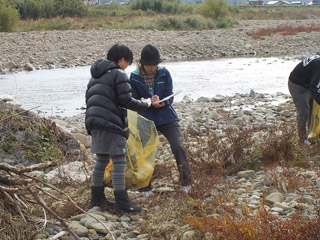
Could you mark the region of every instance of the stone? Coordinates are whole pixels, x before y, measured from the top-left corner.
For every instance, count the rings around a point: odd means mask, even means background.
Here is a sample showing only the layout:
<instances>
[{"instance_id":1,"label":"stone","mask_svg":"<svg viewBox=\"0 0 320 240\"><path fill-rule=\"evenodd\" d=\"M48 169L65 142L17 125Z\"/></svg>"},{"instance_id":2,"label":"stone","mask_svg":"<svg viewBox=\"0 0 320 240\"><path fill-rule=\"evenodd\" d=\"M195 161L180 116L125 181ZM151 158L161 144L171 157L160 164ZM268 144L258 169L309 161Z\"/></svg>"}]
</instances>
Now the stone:
<instances>
[{"instance_id":1,"label":"stone","mask_svg":"<svg viewBox=\"0 0 320 240\"><path fill-rule=\"evenodd\" d=\"M90 225L90 228L92 228L98 233L106 234L109 233L108 228L111 232L114 229L112 223L107 222L103 222L103 224L102 224L99 222L95 223L91 223Z\"/></svg>"},{"instance_id":2,"label":"stone","mask_svg":"<svg viewBox=\"0 0 320 240\"><path fill-rule=\"evenodd\" d=\"M208 117L209 119L218 120L219 116L218 112L215 110L211 110L209 114L208 113Z\"/></svg>"},{"instance_id":3,"label":"stone","mask_svg":"<svg viewBox=\"0 0 320 240\"><path fill-rule=\"evenodd\" d=\"M193 100L189 95L185 95L182 100L182 101L187 102L192 102Z\"/></svg>"},{"instance_id":4,"label":"stone","mask_svg":"<svg viewBox=\"0 0 320 240\"><path fill-rule=\"evenodd\" d=\"M87 228L79 223L78 221L73 221L69 224L69 228L75 232L79 237L84 237L88 236L88 228Z\"/></svg>"},{"instance_id":5,"label":"stone","mask_svg":"<svg viewBox=\"0 0 320 240\"><path fill-rule=\"evenodd\" d=\"M245 124L243 119L239 118L235 118L232 122L233 125L239 126L243 126Z\"/></svg>"},{"instance_id":6,"label":"stone","mask_svg":"<svg viewBox=\"0 0 320 240\"><path fill-rule=\"evenodd\" d=\"M72 133L72 134L79 142L87 147L90 147L91 145L89 137L83 134L79 133Z\"/></svg>"},{"instance_id":7,"label":"stone","mask_svg":"<svg viewBox=\"0 0 320 240\"><path fill-rule=\"evenodd\" d=\"M184 233L183 234L180 240L197 240L198 238L198 233L196 231L192 230L188 231Z\"/></svg>"},{"instance_id":8,"label":"stone","mask_svg":"<svg viewBox=\"0 0 320 240\"><path fill-rule=\"evenodd\" d=\"M270 194L266 197L265 201L266 199L266 202L272 204L278 202L283 202L284 198L283 194L282 194L279 192L274 192Z\"/></svg>"},{"instance_id":9,"label":"stone","mask_svg":"<svg viewBox=\"0 0 320 240\"><path fill-rule=\"evenodd\" d=\"M254 177L255 175L255 171L251 170L244 170L246 171L242 171L238 172L237 176L240 178L244 178L248 179Z\"/></svg>"},{"instance_id":10,"label":"stone","mask_svg":"<svg viewBox=\"0 0 320 240\"><path fill-rule=\"evenodd\" d=\"M5 64L5 68L6 68L10 71L11 71L16 68L16 64L12 61L10 61Z\"/></svg>"},{"instance_id":11,"label":"stone","mask_svg":"<svg viewBox=\"0 0 320 240\"><path fill-rule=\"evenodd\" d=\"M291 112L289 110L285 110L280 114L286 117L291 117Z\"/></svg>"},{"instance_id":12,"label":"stone","mask_svg":"<svg viewBox=\"0 0 320 240\"><path fill-rule=\"evenodd\" d=\"M45 239L49 236L48 235L43 233L38 233L40 234L36 234L33 238L32 240L36 240Z\"/></svg>"},{"instance_id":13,"label":"stone","mask_svg":"<svg viewBox=\"0 0 320 240\"><path fill-rule=\"evenodd\" d=\"M285 210L283 208L277 207L273 207L269 210L273 212L275 212L281 213Z\"/></svg>"},{"instance_id":14,"label":"stone","mask_svg":"<svg viewBox=\"0 0 320 240\"><path fill-rule=\"evenodd\" d=\"M63 181L58 177L61 173L62 174L66 176L75 181L80 182L84 182L87 180L87 176L85 172L83 171L84 165L84 163L79 161L74 161L64 165L63 165L53 170L46 174L46 177L47 175L49 181L56 183L60 181Z\"/></svg>"},{"instance_id":15,"label":"stone","mask_svg":"<svg viewBox=\"0 0 320 240\"><path fill-rule=\"evenodd\" d=\"M282 208L284 210L289 210L292 208L290 207L285 203L277 202L275 202L273 206L275 207Z\"/></svg>"},{"instance_id":16,"label":"stone","mask_svg":"<svg viewBox=\"0 0 320 240\"><path fill-rule=\"evenodd\" d=\"M31 63L27 62L24 66L24 70L29 71L34 71L35 69L35 68Z\"/></svg>"}]
</instances>

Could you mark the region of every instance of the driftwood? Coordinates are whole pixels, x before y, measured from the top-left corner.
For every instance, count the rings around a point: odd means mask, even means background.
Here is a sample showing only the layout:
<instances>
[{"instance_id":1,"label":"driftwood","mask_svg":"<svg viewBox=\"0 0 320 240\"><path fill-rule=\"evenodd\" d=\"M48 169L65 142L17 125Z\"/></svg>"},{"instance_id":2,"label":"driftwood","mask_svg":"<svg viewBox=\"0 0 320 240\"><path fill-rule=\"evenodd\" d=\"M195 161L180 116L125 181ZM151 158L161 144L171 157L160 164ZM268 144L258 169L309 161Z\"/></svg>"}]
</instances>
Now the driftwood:
<instances>
[{"instance_id":1,"label":"driftwood","mask_svg":"<svg viewBox=\"0 0 320 240\"><path fill-rule=\"evenodd\" d=\"M44 190L42 186L46 186L67 197L70 202L79 210L95 219L102 224L112 237L112 239L115 239L113 235L106 225L94 216L88 213L79 207L77 205L65 192L61 191L54 186L28 174L33 171L47 168L56 165L52 162L48 162L25 167L11 166L5 163L0 163L0 191L7 206L8 206L26 222L26 213L29 208L29 204L35 204L39 205L44 209L45 223L47 222L46 213L47 212L62 224L62 226L77 240L81 239L70 229L66 223L54 210L49 207L41 195L43 194L58 201L61 201L61 195L58 197Z\"/></svg>"},{"instance_id":2,"label":"driftwood","mask_svg":"<svg viewBox=\"0 0 320 240\"><path fill-rule=\"evenodd\" d=\"M39 192L45 192L38 184L43 184L42 181L26 174L31 172L35 170L39 170L56 165L52 162L48 162L25 167L19 167L11 166L5 163L0 163L1 176L0 181L0 191L3 195L3 200L8 204L13 211L20 215L24 222L27 222L26 217L27 210L29 209L28 204L36 204L40 205L43 209L49 212L53 217L61 222L61 223L76 240L80 239L68 226L62 218L61 218L49 207L47 205L43 199L39 194ZM29 201L31 195L34 201ZM53 196L51 193L47 195ZM57 196L53 198L58 199ZM6 172L7 175L3 176Z\"/></svg>"}]
</instances>

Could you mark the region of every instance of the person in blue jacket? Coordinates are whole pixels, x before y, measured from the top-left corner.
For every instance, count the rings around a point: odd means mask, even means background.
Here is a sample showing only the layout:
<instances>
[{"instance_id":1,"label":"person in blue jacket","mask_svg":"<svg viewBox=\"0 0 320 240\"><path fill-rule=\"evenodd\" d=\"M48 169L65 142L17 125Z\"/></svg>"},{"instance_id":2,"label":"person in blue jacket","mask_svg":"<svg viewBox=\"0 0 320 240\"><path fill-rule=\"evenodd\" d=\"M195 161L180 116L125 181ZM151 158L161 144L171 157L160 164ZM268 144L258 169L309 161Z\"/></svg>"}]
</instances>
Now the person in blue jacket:
<instances>
[{"instance_id":1,"label":"person in blue jacket","mask_svg":"<svg viewBox=\"0 0 320 240\"><path fill-rule=\"evenodd\" d=\"M297 110L297 122L298 130L299 142L303 144L309 145L311 144L307 138L307 127L310 127L311 122L312 104L314 99L319 105L320 103L320 50L317 54L307 57L300 62L292 71L290 74L288 84L289 91L292 97Z\"/></svg>"},{"instance_id":2,"label":"person in blue jacket","mask_svg":"<svg viewBox=\"0 0 320 240\"><path fill-rule=\"evenodd\" d=\"M178 123L178 117L172 105L173 101L173 97L167 100L159 103L158 101L172 94L173 94L173 85L171 76L169 72L166 68L158 65L162 62L158 49L154 46L148 43L142 50L138 68L130 74L130 81L132 88L132 96L137 99L146 99L151 98L152 106L144 112L139 112L139 114L155 123L157 130L165 136L169 143L176 160L176 162L180 176L181 185L184 186L184 191L190 191L191 179L191 173L185 149L182 142L180 127ZM151 181L149 186L138 190L141 192L151 193Z\"/></svg>"}]
</instances>

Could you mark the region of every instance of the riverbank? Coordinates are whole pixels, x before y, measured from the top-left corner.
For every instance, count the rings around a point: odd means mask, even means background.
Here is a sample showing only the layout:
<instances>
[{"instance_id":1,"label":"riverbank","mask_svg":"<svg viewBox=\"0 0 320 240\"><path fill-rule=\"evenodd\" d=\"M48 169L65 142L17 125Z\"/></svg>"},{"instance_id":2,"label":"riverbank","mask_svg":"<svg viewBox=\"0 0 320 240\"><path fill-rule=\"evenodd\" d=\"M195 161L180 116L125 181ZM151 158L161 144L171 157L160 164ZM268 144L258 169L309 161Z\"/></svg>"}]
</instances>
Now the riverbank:
<instances>
[{"instance_id":1,"label":"riverbank","mask_svg":"<svg viewBox=\"0 0 320 240\"><path fill-rule=\"evenodd\" d=\"M90 240L97 239L144 239L180 239L184 240L213 239L230 238L232 232L215 232L214 227L223 227L215 224L205 232L200 232L195 223L188 218L207 213L196 220L201 222L204 217L216 216L217 221L224 219L224 226L233 226L234 235L243 232L234 225L240 219L246 219L247 224L251 224L249 219L258 219L262 209L275 218L271 221L284 221L289 225L299 221L304 222L311 218L314 224L319 206L318 197L320 193L319 165L317 161L317 145L300 150L296 143L295 120L295 109L290 97L285 94L260 94L252 91L248 94L236 94L232 96L218 96L214 98L200 98L195 101L187 96L180 103L173 103L179 117L185 146L187 150L194 179L191 192L188 194L182 191L179 182L179 175L168 142L160 135L160 144L157 149L155 172L153 176L153 191L149 197L130 190L129 195L132 201L143 208L143 212L137 215L117 214L111 209L103 210L99 208L93 208L89 212L102 221L111 231L112 235L94 219L82 214L71 204L62 197L60 201L56 199L52 205L74 231L78 235ZM73 145L69 152L81 153L80 158L69 158L64 160L59 168L44 172L46 181L60 187L61 180L69 182L62 188L64 192L72 195L73 200L83 208L88 210L90 195L89 179L96 157L90 153L90 139L84 127L84 115L80 114L72 117L51 118L52 126L63 131L68 136L77 140L79 146ZM45 240L58 234L62 234L65 229L59 224L52 221L33 239ZM259 152L265 146L267 159L274 157L275 162L266 168L260 168L262 156L256 155L252 152ZM25 133L19 128L10 134L22 140ZM295 155L290 155L291 151L298 151L300 164L295 162ZM112 188L106 188L107 198L113 200ZM32 116L22 116L25 121L36 124ZM254 170L243 171L243 164L249 164ZM227 208L232 208L233 220L228 218ZM14 161L15 152L10 159L7 155L4 160ZM221 175L222 171L231 171L228 175ZM256 225L251 231L258 231L260 226ZM58 239L68 240L73 238L65 236ZM6 111L7 107L4 104L0 111ZM279 99L283 99L282 104L275 104ZM43 172L38 172L39 176L43 176ZM240 148L236 148L240 142Z\"/></svg>"},{"instance_id":2,"label":"riverbank","mask_svg":"<svg viewBox=\"0 0 320 240\"><path fill-rule=\"evenodd\" d=\"M315 53L319 50L320 42L320 32L303 32L293 35L281 35L277 34L256 38L252 37L255 32L263 28L274 28L280 25L308 27L313 24L318 24L319 19L307 19L305 20L254 20L240 21L236 28L204 31L173 31L129 30L85 30L55 31L0 33L1 40L0 45L1 52L0 67L0 72L42 69L67 68L78 66L88 66L96 59L105 57L107 51L113 44L118 43L126 44L133 50L134 58L138 59L142 48L147 44L151 43L157 46L161 54L166 61L178 61L211 59L227 57L237 57L254 56L258 57L279 56L294 56L299 57Z\"/></svg>"}]
</instances>

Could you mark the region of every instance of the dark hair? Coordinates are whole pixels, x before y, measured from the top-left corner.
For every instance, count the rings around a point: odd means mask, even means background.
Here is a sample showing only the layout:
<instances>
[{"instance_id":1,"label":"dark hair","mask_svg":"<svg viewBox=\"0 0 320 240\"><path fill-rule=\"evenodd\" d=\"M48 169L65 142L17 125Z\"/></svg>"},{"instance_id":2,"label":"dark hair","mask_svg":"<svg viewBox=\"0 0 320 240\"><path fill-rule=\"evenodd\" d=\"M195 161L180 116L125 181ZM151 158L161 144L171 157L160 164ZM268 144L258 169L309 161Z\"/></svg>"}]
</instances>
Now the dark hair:
<instances>
[{"instance_id":1,"label":"dark hair","mask_svg":"<svg viewBox=\"0 0 320 240\"><path fill-rule=\"evenodd\" d=\"M123 58L128 62L131 64L132 64L133 60L133 54L132 52L127 46L119 44L116 44L110 48L107 54L107 58L110 62L111 61L118 63L121 58Z\"/></svg>"}]
</instances>

